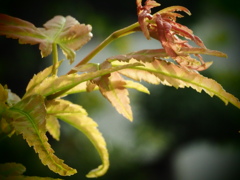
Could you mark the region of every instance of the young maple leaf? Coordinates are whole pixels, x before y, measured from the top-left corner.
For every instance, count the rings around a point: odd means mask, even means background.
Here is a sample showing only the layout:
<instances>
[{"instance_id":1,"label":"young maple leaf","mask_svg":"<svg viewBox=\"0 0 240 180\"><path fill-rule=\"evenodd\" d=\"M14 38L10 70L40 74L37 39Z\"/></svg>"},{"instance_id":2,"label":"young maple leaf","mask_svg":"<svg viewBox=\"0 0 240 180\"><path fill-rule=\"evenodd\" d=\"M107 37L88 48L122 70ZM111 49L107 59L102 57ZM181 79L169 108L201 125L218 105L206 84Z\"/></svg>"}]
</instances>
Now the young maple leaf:
<instances>
[{"instance_id":1,"label":"young maple leaf","mask_svg":"<svg viewBox=\"0 0 240 180\"><path fill-rule=\"evenodd\" d=\"M207 69L213 62L209 62L205 63L202 58L200 54L201 54L202 50L200 50L194 54L198 60L192 57L184 51L191 51L193 47L187 43L189 39L194 42L202 49L207 49L201 39L193 34L192 30L185 26L176 22L176 18L184 17L180 14L174 11L182 11L190 15L191 15L190 11L186 8L181 6L174 6L163 9L151 16L151 8L161 5L152 0L147 0L144 6L141 5L142 0L137 0L138 20L142 31L147 39L150 39L150 36L160 41L166 53L180 65L189 69L193 69L199 71ZM186 39L186 40L179 39L179 35L180 36Z\"/></svg>"},{"instance_id":2,"label":"young maple leaf","mask_svg":"<svg viewBox=\"0 0 240 180\"><path fill-rule=\"evenodd\" d=\"M18 39L20 44L30 44L32 45L39 44L39 48L41 52L42 57L48 56L52 51L52 44L58 44L62 50L67 59L69 59L71 64L74 60L75 56L75 51L79 49L90 40L92 36L91 31L91 25L80 24L77 20L70 16L65 17L61 16L56 16L44 24L44 28L39 28L35 27L32 23L13 17L4 14L0 14L0 35L4 35L9 38Z\"/></svg>"},{"instance_id":3,"label":"young maple leaf","mask_svg":"<svg viewBox=\"0 0 240 180\"><path fill-rule=\"evenodd\" d=\"M94 84L95 82L98 86L101 93L115 108L118 112L131 121L133 120L131 107L130 104L130 100L128 96L129 94L127 88L125 87L126 83L124 79L120 75L118 72L115 72L105 75L98 79L94 80Z\"/></svg>"}]
</instances>

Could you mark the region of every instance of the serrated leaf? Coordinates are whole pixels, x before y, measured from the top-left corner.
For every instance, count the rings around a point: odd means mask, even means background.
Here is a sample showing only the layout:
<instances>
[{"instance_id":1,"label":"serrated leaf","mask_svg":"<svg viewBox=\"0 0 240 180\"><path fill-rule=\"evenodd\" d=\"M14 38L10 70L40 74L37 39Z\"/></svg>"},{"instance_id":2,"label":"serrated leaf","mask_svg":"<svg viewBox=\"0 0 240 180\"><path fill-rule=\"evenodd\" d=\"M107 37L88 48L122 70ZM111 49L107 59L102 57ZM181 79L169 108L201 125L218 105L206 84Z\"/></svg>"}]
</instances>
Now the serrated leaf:
<instances>
[{"instance_id":1,"label":"serrated leaf","mask_svg":"<svg viewBox=\"0 0 240 180\"><path fill-rule=\"evenodd\" d=\"M169 56L164 49L144 49L139 51L133 52L126 54L113 56L108 58L107 60L111 62L116 60L119 61L124 61L128 62L129 60L133 59L145 62L150 62L154 60L156 58L162 58L169 57Z\"/></svg>"},{"instance_id":2,"label":"serrated leaf","mask_svg":"<svg viewBox=\"0 0 240 180\"><path fill-rule=\"evenodd\" d=\"M49 38L48 42L58 44L61 48L65 56L69 59L71 63L74 61L75 55L75 50L78 50L92 38L92 34L91 33L92 27L89 25L81 24L74 18L70 16L65 17L61 16L55 16L55 17L44 24L45 29L43 29L44 34Z\"/></svg>"},{"instance_id":3,"label":"serrated leaf","mask_svg":"<svg viewBox=\"0 0 240 180\"><path fill-rule=\"evenodd\" d=\"M58 120L55 116L47 115L46 118L46 128L48 132L49 132L52 137L58 141L59 141L60 137L60 125Z\"/></svg>"},{"instance_id":4,"label":"serrated leaf","mask_svg":"<svg viewBox=\"0 0 240 180\"><path fill-rule=\"evenodd\" d=\"M4 35L8 37L8 38L19 39L19 43L24 44L29 44L33 45L35 44L39 44L39 48L41 52L42 57L48 56L52 51L52 44L58 44L61 48L65 56L69 59L71 63L74 61L75 55L75 50L79 49L90 40L92 36L91 31L91 26L89 25L81 24L74 18L70 16L65 17L61 16L56 16L44 24L44 28L39 28L35 27L32 23L13 17L4 14L0 14L0 35Z\"/></svg>"},{"instance_id":5,"label":"serrated leaf","mask_svg":"<svg viewBox=\"0 0 240 180\"><path fill-rule=\"evenodd\" d=\"M39 95L34 95L26 98L21 101L11 108L9 109L8 116L11 117L11 123L17 133L22 134L24 139L26 140L30 147L32 145L36 153L38 153L40 159L44 165L46 165L54 172L64 176L72 175L76 173L76 170L70 167L63 163L63 160L59 159L58 157L54 155L54 151L53 150L48 142L48 139L46 135L46 111L43 97Z\"/></svg>"},{"instance_id":6,"label":"serrated leaf","mask_svg":"<svg viewBox=\"0 0 240 180\"><path fill-rule=\"evenodd\" d=\"M150 94L150 93L147 88L143 85L139 83L129 80L125 80L126 85L125 83L124 87L129 88L135 89L141 92L145 93ZM81 83L70 90L63 94L63 96L71 94L79 93L84 92L88 92L87 88L88 86L88 82L90 81L85 82ZM94 84L92 85L94 85L94 89L92 89L92 91L99 90L99 87Z\"/></svg>"},{"instance_id":7,"label":"serrated leaf","mask_svg":"<svg viewBox=\"0 0 240 180\"><path fill-rule=\"evenodd\" d=\"M40 43L40 45L41 45L46 37L45 36L42 32L31 23L27 21L17 18L3 14L0 14L0 35L4 35L9 38L18 39L20 44L30 44L32 45Z\"/></svg>"},{"instance_id":8,"label":"serrated leaf","mask_svg":"<svg viewBox=\"0 0 240 180\"><path fill-rule=\"evenodd\" d=\"M51 75L53 66L50 66L44 69L44 70L39 72L38 74L33 76L33 77L29 82L27 86L26 91L31 91L33 89L38 85L49 76ZM56 64L56 68L57 68L61 65L62 61L58 61Z\"/></svg>"},{"instance_id":9,"label":"serrated leaf","mask_svg":"<svg viewBox=\"0 0 240 180\"><path fill-rule=\"evenodd\" d=\"M61 99L59 99L55 100L47 101L46 105L47 111L48 114L56 117L62 120L71 125L85 134L93 144L97 150L100 156L102 161L102 165L101 165L96 169L92 170L87 176L88 177L96 177L104 175L108 169L109 165L109 161L108 152L106 148L106 143L102 135L97 128L97 123L92 120L92 119L88 117L87 113L81 106L77 105L65 100Z\"/></svg>"},{"instance_id":10,"label":"serrated leaf","mask_svg":"<svg viewBox=\"0 0 240 180\"><path fill-rule=\"evenodd\" d=\"M110 101L113 106L116 110L126 118L132 121L133 117L132 116L132 112L128 95L129 95L128 90L124 87L126 83L125 82L123 78L116 72L112 72L109 78L106 74L106 76L102 76L100 80L97 81L97 85L99 86L99 89L103 96Z\"/></svg>"},{"instance_id":11,"label":"serrated leaf","mask_svg":"<svg viewBox=\"0 0 240 180\"><path fill-rule=\"evenodd\" d=\"M3 163L5 164L0 164L0 175L5 176L21 175L22 174L26 171L26 169L22 164L16 163Z\"/></svg>"},{"instance_id":12,"label":"serrated leaf","mask_svg":"<svg viewBox=\"0 0 240 180\"><path fill-rule=\"evenodd\" d=\"M155 85L159 84L160 82L159 78L155 76L155 75L150 72L144 70L131 68L125 68L127 69L122 69L118 71L121 74L134 80L138 81L142 81L142 80ZM125 59L126 60L122 62L116 61L116 60L112 62L112 66L116 66L125 65L129 63L134 63L137 61L133 58L129 60ZM149 62L151 62L153 61L152 57L151 60ZM122 60L123 59L119 60L122 61ZM148 62L148 60L146 61Z\"/></svg>"},{"instance_id":13,"label":"serrated leaf","mask_svg":"<svg viewBox=\"0 0 240 180\"><path fill-rule=\"evenodd\" d=\"M148 94L150 94L149 90L148 89L148 88L141 84L130 80L125 80L126 85L125 83L124 87L129 88L135 89L141 92Z\"/></svg>"},{"instance_id":14,"label":"serrated leaf","mask_svg":"<svg viewBox=\"0 0 240 180\"><path fill-rule=\"evenodd\" d=\"M54 95L60 92L61 92L58 96L62 95L66 92L70 90L74 87L83 82L108 74L115 71L130 67L142 65L139 63L135 63L131 64L127 64L122 66L115 67L111 67L106 69L102 69L95 72L87 73L79 75L74 73L75 74L64 75L59 77L55 76L51 76L46 78L33 89L28 90L24 96L25 97L35 94L40 94L45 97L49 95L51 100L51 95L56 96Z\"/></svg>"},{"instance_id":15,"label":"serrated leaf","mask_svg":"<svg viewBox=\"0 0 240 180\"><path fill-rule=\"evenodd\" d=\"M149 72L156 76L160 80L162 84L170 86L174 86L176 88L181 88L190 87L194 89L198 92L204 91L212 97L215 95L216 96L220 98L226 105L230 102L231 103L235 106L239 108L240 108L240 103L238 99L231 94L225 91L221 85L212 79L205 77L198 73L194 71L190 71L172 63L162 60L156 60L151 63L148 62L142 63L146 66L138 66L130 68Z\"/></svg>"},{"instance_id":16,"label":"serrated leaf","mask_svg":"<svg viewBox=\"0 0 240 180\"><path fill-rule=\"evenodd\" d=\"M121 61L127 61L127 62L132 58L141 62L150 62L156 59L163 58L168 58L169 56L164 49L145 49L139 51L133 52L126 54L113 56L108 58L109 61L112 61L116 60ZM204 48L198 48L192 47L190 48L182 47L179 53L184 56L190 54L199 54L210 55L220 57L225 57L226 59L227 55L226 54L219 51L206 49Z\"/></svg>"}]
</instances>

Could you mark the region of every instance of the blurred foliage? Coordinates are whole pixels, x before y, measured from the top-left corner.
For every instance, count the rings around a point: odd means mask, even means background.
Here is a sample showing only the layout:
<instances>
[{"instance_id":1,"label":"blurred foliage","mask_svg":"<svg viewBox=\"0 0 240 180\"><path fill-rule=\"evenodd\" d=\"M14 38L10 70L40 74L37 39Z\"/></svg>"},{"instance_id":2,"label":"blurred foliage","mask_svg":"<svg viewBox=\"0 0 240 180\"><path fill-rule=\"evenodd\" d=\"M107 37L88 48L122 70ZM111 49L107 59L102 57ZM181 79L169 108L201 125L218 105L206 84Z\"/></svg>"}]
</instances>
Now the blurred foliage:
<instances>
[{"instance_id":1,"label":"blurred foliage","mask_svg":"<svg viewBox=\"0 0 240 180\"><path fill-rule=\"evenodd\" d=\"M210 142L225 145L230 144L234 146L236 150L240 152L240 135L238 131L240 130L240 115L239 110L231 105L226 106L217 98L210 98L204 93L199 94L191 89L180 89L177 91L171 87L151 87L151 95L141 95L137 102L143 115L140 118L145 120L135 125L135 134L138 138L139 143L146 141L152 141L152 136L163 138L156 132L164 132L167 137L170 131L170 139L166 138L167 148L153 160L148 163L130 160L128 155L134 153L134 151L129 152L124 155L120 150L113 145L110 154L111 164L109 172L104 176L99 179L150 180L160 179L167 180L173 180L171 165L171 160L178 149L187 144L199 140L206 140ZM135 0L125 0L117 2L110 0L100 1L96 0L90 1L84 0L54 1L20 1L16 0L10 1L5 0L1 2L0 12L21 18L40 26L49 19L56 15L71 15L83 23L92 24L94 38L98 38L102 39L114 30L125 26L137 21ZM47 65L46 60L42 59L36 46L23 45L19 45L17 41L0 37L1 44L0 69L0 82L3 84L8 84L9 88L21 96L24 92L26 86L33 73L37 73ZM50 142L58 155L63 159L66 159L66 163L73 167L79 169L79 174L64 179L85 179L85 175L89 169L93 168L100 162L94 149L84 136L72 129L62 124L62 136L60 142L50 139ZM0 142L0 147L4 146L10 148L0 148L0 162L16 162L24 164L27 168L26 175L59 177L46 168L41 163L31 147L30 149L24 140L19 136L15 136L10 139L7 138ZM197 24L203 16L216 12L228 15L239 20L240 16L238 1L230 0L215 0L209 1L205 0L201 1L178 0L162 1L158 1L164 7L172 5L181 5L187 7L191 11L193 15L182 20L184 23ZM240 98L240 78L239 71L231 73L209 72L209 76L221 83L226 90ZM79 102L91 112L95 112L101 105L101 100L94 98L86 93L81 96L71 96L74 100ZM226 180L235 180L240 179L240 177L236 172L235 177ZM228 38L224 36L218 37L224 40ZM18 79L11 74L19 74ZM17 56L21 53L21 59ZM139 120L136 118L133 124ZM18 152L15 151L17 147ZM88 164L89 167L84 166Z\"/></svg>"}]
</instances>

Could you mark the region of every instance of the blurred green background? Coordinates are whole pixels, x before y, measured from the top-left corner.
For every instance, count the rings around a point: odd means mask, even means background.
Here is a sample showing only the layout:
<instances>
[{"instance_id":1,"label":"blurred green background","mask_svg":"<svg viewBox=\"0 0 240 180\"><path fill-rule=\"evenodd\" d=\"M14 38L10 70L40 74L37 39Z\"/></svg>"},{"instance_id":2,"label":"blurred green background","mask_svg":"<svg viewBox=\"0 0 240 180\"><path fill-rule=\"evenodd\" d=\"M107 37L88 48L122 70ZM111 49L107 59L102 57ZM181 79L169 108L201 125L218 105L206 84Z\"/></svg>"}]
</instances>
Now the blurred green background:
<instances>
[{"instance_id":1,"label":"blurred green background","mask_svg":"<svg viewBox=\"0 0 240 180\"><path fill-rule=\"evenodd\" d=\"M198 93L191 89L177 89L170 87L148 85L152 95L146 95L130 90L131 103L134 113L134 122L130 123L120 115L96 92L73 95L68 98L74 102L80 104L89 111L89 116L99 123L99 127L108 144L111 165L107 174L99 179L110 180L129 180L240 180L240 110L230 104L226 106L217 98L212 98L203 92ZM155 10L174 5L181 5L186 7L192 12L192 16L188 16L178 21L192 28L194 33L202 39L208 48L222 51L228 54L228 59L204 57L206 61L215 60L211 68L201 73L208 77L215 79L229 92L240 98L240 72L239 49L240 45L239 32L240 11L238 1L230 0L197 0L193 1L183 0L166 0L161 2L161 7ZM89 1L85 0L51 1L34 1L1 0L0 12L29 21L39 27L56 15L70 15L76 18L79 22L93 25L93 39L79 51L76 59L77 63L99 43L112 32L129 25L137 21L135 0L113 1L109 0L101 1L95 0ZM42 59L37 46L21 45L15 40L0 37L0 84L6 84L14 92L20 96L24 94L26 85L33 75L51 64L51 57ZM99 165L100 160L96 151L86 137L68 125L61 123L61 138L58 143L49 136L49 140L57 156L65 160L67 164L77 169L79 173L73 176L61 178L68 180L84 180L87 172ZM0 141L0 163L7 162L18 162L23 164L27 167L26 175L60 177L43 166L32 148L28 146L21 136L15 136ZM122 38L113 43L106 49L93 59L94 62L100 62L113 55L149 48L158 48L159 42L146 40L140 32L126 37ZM63 74L68 71L69 65L67 61L59 71Z\"/></svg>"}]
</instances>

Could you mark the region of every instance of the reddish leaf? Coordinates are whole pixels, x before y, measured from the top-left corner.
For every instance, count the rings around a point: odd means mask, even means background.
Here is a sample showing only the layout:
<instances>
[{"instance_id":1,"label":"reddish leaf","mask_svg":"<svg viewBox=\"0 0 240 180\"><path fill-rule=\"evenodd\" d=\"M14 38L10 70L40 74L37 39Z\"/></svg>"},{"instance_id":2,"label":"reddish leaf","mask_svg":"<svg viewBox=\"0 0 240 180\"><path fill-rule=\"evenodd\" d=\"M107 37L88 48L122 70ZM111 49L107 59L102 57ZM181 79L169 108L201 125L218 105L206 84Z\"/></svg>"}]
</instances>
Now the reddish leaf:
<instances>
[{"instance_id":1,"label":"reddish leaf","mask_svg":"<svg viewBox=\"0 0 240 180\"><path fill-rule=\"evenodd\" d=\"M80 24L77 20L70 16L65 17L61 16L56 16L44 24L44 28L39 28L35 27L32 23L13 17L4 14L0 14L0 35L4 35L10 38L19 39L19 43L24 44L29 44L33 45L35 44L39 44L39 48L41 52L42 57L48 56L52 51L52 44L58 44L61 48L65 56L69 59L71 63L74 61L75 55L75 50L79 49L90 40L92 36L91 32L91 26L89 25Z\"/></svg>"},{"instance_id":2,"label":"reddish leaf","mask_svg":"<svg viewBox=\"0 0 240 180\"><path fill-rule=\"evenodd\" d=\"M200 54L209 55L220 57L227 57L227 55L219 51L206 49L207 48L182 47L179 51L179 55L173 58L177 63L186 68L187 68L200 71L200 70L204 70L208 68L212 63L213 62L207 62L205 63L200 55ZM132 58L141 62L151 62L156 59L167 58L171 57L170 56L169 54L165 52L165 49L144 49L146 50L142 50L122 55L118 55L108 58L109 61L113 61L115 60L129 62ZM192 53L196 58L191 57Z\"/></svg>"}]
</instances>

